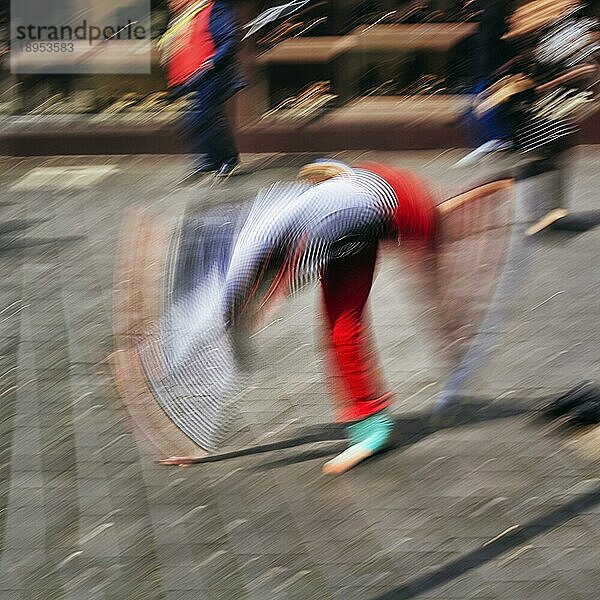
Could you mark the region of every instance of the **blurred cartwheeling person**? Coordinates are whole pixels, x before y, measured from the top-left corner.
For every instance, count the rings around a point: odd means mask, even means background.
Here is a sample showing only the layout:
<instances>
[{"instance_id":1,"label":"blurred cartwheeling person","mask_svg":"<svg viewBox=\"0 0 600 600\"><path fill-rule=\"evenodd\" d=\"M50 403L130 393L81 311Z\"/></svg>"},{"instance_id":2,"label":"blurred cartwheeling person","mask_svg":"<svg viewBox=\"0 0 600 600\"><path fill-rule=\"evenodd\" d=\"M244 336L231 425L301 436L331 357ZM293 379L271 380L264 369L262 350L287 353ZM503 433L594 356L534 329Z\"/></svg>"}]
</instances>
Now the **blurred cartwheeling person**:
<instances>
[{"instance_id":1,"label":"blurred cartwheeling person","mask_svg":"<svg viewBox=\"0 0 600 600\"><path fill-rule=\"evenodd\" d=\"M159 393L159 401L176 424L185 427L186 434L203 447L213 449L219 445L237 393L235 378L240 371L233 345L241 326L251 325L257 310L285 292L293 293L311 281L321 280L326 321L325 335L330 351L329 366L333 368L338 418L344 424L349 444L347 450L324 465L324 473L340 474L391 444L393 420L388 410L393 394L381 388L378 365L373 355L366 308L375 273L379 244L386 239L402 241L402 249L415 245L426 252L418 254L424 260L432 256L438 236L437 211L426 187L414 174L371 162L353 168L338 162L320 161L302 168L299 184L276 184L260 192L245 210L187 221L181 239L173 303L164 316L154 352L165 369L159 372L164 391ZM185 464L189 457L171 457L163 464ZM211 220L217 227L206 226Z\"/></svg>"},{"instance_id":2,"label":"blurred cartwheeling person","mask_svg":"<svg viewBox=\"0 0 600 600\"><path fill-rule=\"evenodd\" d=\"M238 46L233 9L227 0L170 0L169 5L172 15L168 30L161 40L160 45L166 65L169 88L175 97L191 94L190 105L184 114L183 123L186 134L190 139L195 162L194 169L183 181L192 181L206 174L214 172L217 177L228 177L239 163L239 154L225 111L226 101L245 85L236 63L236 51Z\"/></svg>"}]
</instances>

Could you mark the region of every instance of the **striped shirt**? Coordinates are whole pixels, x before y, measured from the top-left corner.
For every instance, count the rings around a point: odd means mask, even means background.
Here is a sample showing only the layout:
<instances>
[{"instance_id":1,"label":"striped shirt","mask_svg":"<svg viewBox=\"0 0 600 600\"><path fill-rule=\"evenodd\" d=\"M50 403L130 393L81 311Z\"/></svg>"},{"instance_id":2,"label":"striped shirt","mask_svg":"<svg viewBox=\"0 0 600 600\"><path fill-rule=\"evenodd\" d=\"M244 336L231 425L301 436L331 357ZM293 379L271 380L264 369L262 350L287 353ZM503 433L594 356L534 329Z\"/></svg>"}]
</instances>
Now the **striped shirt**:
<instances>
[{"instance_id":1,"label":"striped shirt","mask_svg":"<svg viewBox=\"0 0 600 600\"><path fill-rule=\"evenodd\" d=\"M236 241L225 280L225 311L234 323L260 283L260 277L266 264L286 269L287 289L292 293L317 279L330 260L350 255L359 251L365 246L390 234L397 204L393 190L382 178L368 171L358 169L314 186L303 184L277 184L259 193Z\"/></svg>"},{"instance_id":2,"label":"striped shirt","mask_svg":"<svg viewBox=\"0 0 600 600\"><path fill-rule=\"evenodd\" d=\"M213 450L221 443L234 416L242 372L239 362L239 353L228 331L251 315L251 309L274 277L283 277L290 294L318 279L329 261L354 254L366 246L393 233L397 202L393 189L384 179L366 170L356 169L317 185L302 183L278 183L260 192L249 206L225 209L190 219L183 227L173 288L173 302L162 318L159 329L139 351L147 378L159 403L171 419L194 441L205 449Z\"/></svg>"}]
</instances>

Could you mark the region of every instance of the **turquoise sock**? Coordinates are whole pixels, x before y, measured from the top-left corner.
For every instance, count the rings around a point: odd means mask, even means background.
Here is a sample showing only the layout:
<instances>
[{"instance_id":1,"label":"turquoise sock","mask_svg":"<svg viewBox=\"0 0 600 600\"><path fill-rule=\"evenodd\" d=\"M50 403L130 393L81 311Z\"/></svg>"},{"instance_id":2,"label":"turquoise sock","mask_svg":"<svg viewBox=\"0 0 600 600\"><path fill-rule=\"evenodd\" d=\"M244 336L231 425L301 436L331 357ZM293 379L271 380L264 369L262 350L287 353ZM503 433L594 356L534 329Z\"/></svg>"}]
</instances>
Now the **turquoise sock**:
<instances>
[{"instance_id":1,"label":"turquoise sock","mask_svg":"<svg viewBox=\"0 0 600 600\"><path fill-rule=\"evenodd\" d=\"M394 423L392 417L385 411L381 411L362 420L347 426L346 430L351 446L358 446L362 449L375 453L384 448L390 440Z\"/></svg>"}]
</instances>

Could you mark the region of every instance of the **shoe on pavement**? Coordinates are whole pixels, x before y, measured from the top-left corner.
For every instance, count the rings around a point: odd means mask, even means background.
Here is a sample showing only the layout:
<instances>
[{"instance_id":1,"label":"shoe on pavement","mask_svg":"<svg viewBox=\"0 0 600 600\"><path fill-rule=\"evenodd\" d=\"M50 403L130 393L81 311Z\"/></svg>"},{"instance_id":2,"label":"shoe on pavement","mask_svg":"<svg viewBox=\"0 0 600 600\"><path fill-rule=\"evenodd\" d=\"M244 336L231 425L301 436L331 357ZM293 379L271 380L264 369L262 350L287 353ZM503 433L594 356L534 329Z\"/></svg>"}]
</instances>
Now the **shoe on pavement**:
<instances>
[{"instance_id":1,"label":"shoe on pavement","mask_svg":"<svg viewBox=\"0 0 600 600\"><path fill-rule=\"evenodd\" d=\"M497 152L512 150L513 148L513 144L507 141L496 139L484 143L459 160L454 166L457 167L465 167L472 166L476 164L485 157Z\"/></svg>"},{"instance_id":2,"label":"shoe on pavement","mask_svg":"<svg viewBox=\"0 0 600 600\"><path fill-rule=\"evenodd\" d=\"M227 161L222 164L216 172L215 175L216 178L223 179L229 177L235 170L239 164L239 159L234 159L236 160Z\"/></svg>"},{"instance_id":3,"label":"shoe on pavement","mask_svg":"<svg viewBox=\"0 0 600 600\"><path fill-rule=\"evenodd\" d=\"M346 427L350 444L349 448L323 466L324 474L337 475L343 473L369 457L383 450L389 445L394 425L393 419L387 411L381 411Z\"/></svg>"}]
</instances>

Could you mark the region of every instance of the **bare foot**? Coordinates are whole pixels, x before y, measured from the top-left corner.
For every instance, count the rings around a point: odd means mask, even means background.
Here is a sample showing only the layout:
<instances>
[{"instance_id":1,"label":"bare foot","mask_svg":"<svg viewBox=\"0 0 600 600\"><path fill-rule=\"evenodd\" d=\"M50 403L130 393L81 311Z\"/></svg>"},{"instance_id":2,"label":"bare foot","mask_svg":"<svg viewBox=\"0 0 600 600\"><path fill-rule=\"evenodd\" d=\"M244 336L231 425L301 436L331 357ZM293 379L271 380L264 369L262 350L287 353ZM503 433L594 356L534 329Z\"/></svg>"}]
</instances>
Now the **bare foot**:
<instances>
[{"instance_id":1,"label":"bare foot","mask_svg":"<svg viewBox=\"0 0 600 600\"><path fill-rule=\"evenodd\" d=\"M163 465L178 466L188 466L195 463L198 459L198 457L188 456L182 456L180 457L171 457L159 460L159 464Z\"/></svg>"},{"instance_id":2,"label":"bare foot","mask_svg":"<svg viewBox=\"0 0 600 600\"><path fill-rule=\"evenodd\" d=\"M338 475L344 473L369 457L373 455L373 451L351 447L346 450L336 457L324 464L322 468L322 473L329 475Z\"/></svg>"}]
</instances>

